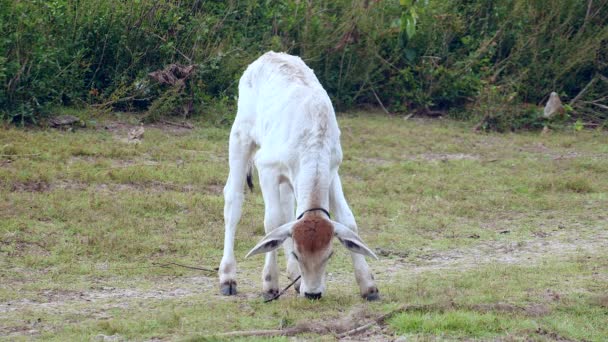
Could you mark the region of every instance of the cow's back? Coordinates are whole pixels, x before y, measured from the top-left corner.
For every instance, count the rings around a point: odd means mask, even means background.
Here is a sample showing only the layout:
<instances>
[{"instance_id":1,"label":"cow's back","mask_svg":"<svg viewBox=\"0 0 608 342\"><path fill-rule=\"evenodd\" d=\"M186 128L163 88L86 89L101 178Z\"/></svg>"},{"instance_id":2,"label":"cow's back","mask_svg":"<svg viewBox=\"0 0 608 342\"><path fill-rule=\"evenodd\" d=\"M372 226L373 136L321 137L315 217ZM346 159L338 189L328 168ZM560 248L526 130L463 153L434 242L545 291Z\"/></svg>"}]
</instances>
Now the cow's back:
<instances>
[{"instance_id":1,"label":"cow's back","mask_svg":"<svg viewBox=\"0 0 608 342\"><path fill-rule=\"evenodd\" d=\"M280 145L286 149L290 149L290 145L295 144L302 145L302 139L313 139L317 142L322 136L330 130L339 132L330 99L311 69L298 57L282 53L271 52L266 53L249 65L239 82L239 111L237 120L244 120L248 122L251 129L249 133L258 146L271 145L275 146Z\"/></svg>"}]
</instances>

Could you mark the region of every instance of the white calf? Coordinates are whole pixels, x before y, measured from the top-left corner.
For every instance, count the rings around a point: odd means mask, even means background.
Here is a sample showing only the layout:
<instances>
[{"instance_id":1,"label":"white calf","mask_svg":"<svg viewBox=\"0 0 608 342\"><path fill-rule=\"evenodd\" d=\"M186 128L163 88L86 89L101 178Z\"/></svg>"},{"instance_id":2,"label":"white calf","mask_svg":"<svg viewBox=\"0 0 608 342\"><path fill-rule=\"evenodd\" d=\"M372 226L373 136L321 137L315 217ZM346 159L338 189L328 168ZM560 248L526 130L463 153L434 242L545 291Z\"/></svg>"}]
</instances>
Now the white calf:
<instances>
[{"instance_id":1,"label":"white calf","mask_svg":"<svg viewBox=\"0 0 608 342\"><path fill-rule=\"evenodd\" d=\"M229 140L229 175L224 189L225 205L224 209L225 225L224 253L219 270L221 294L236 295L236 262L234 256L234 241L236 228L241 215L244 186L251 158L255 162L265 204L264 228L267 234L246 256L267 252L263 274L264 298L273 297L279 290L276 248L283 243L286 256L289 278L294 279L301 274L301 282L295 289L309 298L320 298L325 290L325 266L332 253L332 237L336 236L344 246L350 250L361 295L368 300L379 299L378 291L364 255L376 257L357 235L357 224L344 196L338 170L343 156L339 139L340 133L330 99L314 74L300 58L282 53L268 52L251 64L240 79L238 109ZM294 199L297 204L297 220L294 211ZM328 209L335 215L335 221L331 220Z\"/></svg>"}]
</instances>

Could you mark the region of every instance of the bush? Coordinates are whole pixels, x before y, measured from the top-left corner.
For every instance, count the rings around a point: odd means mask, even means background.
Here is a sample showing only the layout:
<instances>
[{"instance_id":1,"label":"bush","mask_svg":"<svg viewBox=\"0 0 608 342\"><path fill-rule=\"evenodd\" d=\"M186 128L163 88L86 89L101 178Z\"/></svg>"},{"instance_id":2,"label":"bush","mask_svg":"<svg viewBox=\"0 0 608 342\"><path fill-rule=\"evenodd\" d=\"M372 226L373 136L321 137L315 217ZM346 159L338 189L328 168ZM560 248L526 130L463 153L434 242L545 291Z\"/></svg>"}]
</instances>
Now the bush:
<instances>
[{"instance_id":1,"label":"bush","mask_svg":"<svg viewBox=\"0 0 608 342\"><path fill-rule=\"evenodd\" d=\"M539 0L361 1L264 1L219 2L192 0L179 1L45 0L18 1L0 0L0 115L3 120L20 123L37 122L52 105L84 106L91 105L122 110L151 110L150 118L184 113L179 108L187 98L192 99L193 113L214 117L213 110L235 99L239 76L247 65L265 51L272 49L299 55L313 68L338 109L381 103L392 111L403 112L420 109L449 112L460 118L480 118L480 113L494 104L486 103L488 86L501 90L495 96L509 96L513 109L493 113L492 118L503 123L487 127L534 128L537 124L519 124L533 119L529 107L542 104L551 91L557 91L567 102L574 99L572 118L601 123L607 120L606 107L608 82L608 8L605 1L583 1L559 0L549 3ZM147 75L172 63L196 66L196 75L179 91L154 84ZM504 115L517 119L502 119Z\"/></svg>"}]
</instances>

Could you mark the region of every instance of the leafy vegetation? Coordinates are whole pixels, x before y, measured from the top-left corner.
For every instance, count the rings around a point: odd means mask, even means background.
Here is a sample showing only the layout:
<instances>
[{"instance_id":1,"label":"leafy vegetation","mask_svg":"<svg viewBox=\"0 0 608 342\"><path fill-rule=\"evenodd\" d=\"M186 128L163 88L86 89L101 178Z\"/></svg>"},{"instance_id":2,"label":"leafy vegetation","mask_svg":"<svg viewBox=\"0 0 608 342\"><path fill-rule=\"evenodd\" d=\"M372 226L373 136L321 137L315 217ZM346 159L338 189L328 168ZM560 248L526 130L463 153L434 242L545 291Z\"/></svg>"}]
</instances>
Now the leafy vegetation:
<instances>
[{"instance_id":1,"label":"leafy vegetation","mask_svg":"<svg viewBox=\"0 0 608 342\"><path fill-rule=\"evenodd\" d=\"M555 132L541 137L533 133L475 134L463 123L446 120L401 119L374 112L357 112L339 116L345 158L341 168L345 192L365 239L380 257L380 261L370 260L383 300L366 304L358 295L350 257L338 243L328 269L328 294L318 303L295 297L292 290L274 303L263 304L260 295L263 258L242 258L263 233L263 200L259 191L247 193L237 236L236 250L240 294L234 298L219 296L216 271L206 272L165 265L171 262L214 269L220 262L223 244L222 189L227 173L227 127L214 127L201 120L194 129L155 124L148 125L140 145L125 142L128 130L140 124L130 113L116 119L98 118L97 126L74 131L3 129L0 139L0 336L13 340L39 338L58 341L104 339L206 340L209 335L231 331L285 328L312 321L316 327L326 323L331 330L307 336L313 339L332 338L331 332L344 332L407 303L419 308L393 316L382 331L369 330L371 341L404 335L413 339L602 340L608 333L605 322L608 317L607 231L605 208L608 204L608 136L603 131ZM281 287L288 283L281 266Z\"/></svg>"},{"instance_id":2,"label":"leafy vegetation","mask_svg":"<svg viewBox=\"0 0 608 342\"><path fill-rule=\"evenodd\" d=\"M380 103L394 112L440 113L481 122L480 129L501 130L542 127L546 124L536 107L554 90L571 106L571 120L580 120L581 124L604 125L607 119L608 69L608 0L570 1L479 0L323 1L233 1L221 2L190 0L172 1L46 0L20 1L0 0L0 114L3 120L18 123L37 122L55 106L92 106L96 108L129 111L151 110L151 119L167 115L199 114L216 123L230 122L231 116L217 116L234 105L238 79L245 66L265 51L272 49L300 55L313 68L339 109ZM196 73L180 89L155 83L147 74L173 63L196 66Z\"/></svg>"}]
</instances>

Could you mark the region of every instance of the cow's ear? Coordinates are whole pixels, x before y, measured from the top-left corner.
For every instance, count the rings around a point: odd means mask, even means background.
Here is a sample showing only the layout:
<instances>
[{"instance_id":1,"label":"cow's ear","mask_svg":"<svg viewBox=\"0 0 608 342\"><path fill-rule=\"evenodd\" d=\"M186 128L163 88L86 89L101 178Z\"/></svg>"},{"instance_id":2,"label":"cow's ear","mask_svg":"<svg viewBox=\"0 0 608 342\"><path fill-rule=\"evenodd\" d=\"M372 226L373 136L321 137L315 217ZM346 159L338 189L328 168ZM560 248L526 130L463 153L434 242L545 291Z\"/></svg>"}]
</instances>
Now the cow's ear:
<instances>
[{"instance_id":1,"label":"cow's ear","mask_svg":"<svg viewBox=\"0 0 608 342\"><path fill-rule=\"evenodd\" d=\"M334 227L334 231L336 236L339 240L346 248L352 252L372 257L378 259L374 252L368 247L363 242L357 234L346 226L332 220Z\"/></svg>"},{"instance_id":2,"label":"cow's ear","mask_svg":"<svg viewBox=\"0 0 608 342\"><path fill-rule=\"evenodd\" d=\"M291 236L293 226L296 221L293 221L275 229L264 237L253 249L249 251L245 258L246 258L252 255L269 252L274 250L280 246L287 238Z\"/></svg>"}]
</instances>

